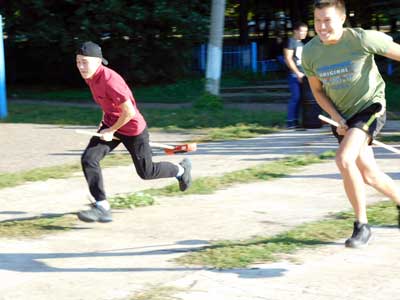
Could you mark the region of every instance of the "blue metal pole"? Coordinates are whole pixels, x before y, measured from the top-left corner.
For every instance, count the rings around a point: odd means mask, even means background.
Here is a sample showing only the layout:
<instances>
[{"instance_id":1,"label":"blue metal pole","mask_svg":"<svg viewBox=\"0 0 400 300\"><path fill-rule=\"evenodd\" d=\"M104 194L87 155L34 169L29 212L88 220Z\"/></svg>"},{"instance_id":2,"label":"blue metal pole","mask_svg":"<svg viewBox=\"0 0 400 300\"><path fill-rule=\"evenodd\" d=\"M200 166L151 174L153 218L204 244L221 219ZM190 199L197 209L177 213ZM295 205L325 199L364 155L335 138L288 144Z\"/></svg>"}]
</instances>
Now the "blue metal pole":
<instances>
[{"instance_id":1,"label":"blue metal pole","mask_svg":"<svg viewBox=\"0 0 400 300\"><path fill-rule=\"evenodd\" d=\"M255 74L257 71L257 44L256 42L252 42L251 45L251 56L252 66L252 70Z\"/></svg>"},{"instance_id":2,"label":"blue metal pole","mask_svg":"<svg viewBox=\"0 0 400 300\"><path fill-rule=\"evenodd\" d=\"M4 45L3 41L4 39L3 35L2 22L2 17L0 14L0 118L6 118L7 116L7 108L6 87L5 68L4 49Z\"/></svg>"},{"instance_id":3,"label":"blue metal pole","mask_svg":"<svg viewBox=\"0 0 400 300\"><path fill-rule=\"evenodd\" d=\"M201 71L205 71L206 67L206 46L205 44L201 44L200 49L200 67Z\"/></svg>"},{"instance_id":4,"label":"blue metal pole","mask_svg":"<svg viewBox=\"0 0 400 300\"><path fill-rule=\"evenodd\" d=\"M389 59L387 61L387 74L388 76L392 76L393 74L393 61Z\"/></svg>"}]
</instances>

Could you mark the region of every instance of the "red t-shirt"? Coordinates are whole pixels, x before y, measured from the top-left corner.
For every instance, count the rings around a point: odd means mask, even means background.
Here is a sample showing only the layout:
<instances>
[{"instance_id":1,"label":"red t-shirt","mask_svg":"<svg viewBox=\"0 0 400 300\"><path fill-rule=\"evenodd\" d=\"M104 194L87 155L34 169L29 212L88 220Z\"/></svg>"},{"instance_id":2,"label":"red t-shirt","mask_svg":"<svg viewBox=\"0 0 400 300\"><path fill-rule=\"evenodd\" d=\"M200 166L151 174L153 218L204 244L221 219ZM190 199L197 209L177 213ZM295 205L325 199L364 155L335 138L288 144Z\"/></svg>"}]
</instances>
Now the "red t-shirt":
<instances>
[{"instance_id":1,"label":"red t-shirt","mask_svg":"<svg viewBox=\"0 0 400 300\"><path fill-rule=\"evenodd\" d=\"M131 101L135 109L136 113L134 117L126 124L117 130L118 133L129 136L137 136L146 128L146 122L136 106L136 102L130 89L120 75L111 69L101 65L91 79L87 79L86 82L90 88L94 101L100 105L104 113L103 122L110 127L117 121L121 114L120 105L126 101Z\"/></svg>"}]
</instances>

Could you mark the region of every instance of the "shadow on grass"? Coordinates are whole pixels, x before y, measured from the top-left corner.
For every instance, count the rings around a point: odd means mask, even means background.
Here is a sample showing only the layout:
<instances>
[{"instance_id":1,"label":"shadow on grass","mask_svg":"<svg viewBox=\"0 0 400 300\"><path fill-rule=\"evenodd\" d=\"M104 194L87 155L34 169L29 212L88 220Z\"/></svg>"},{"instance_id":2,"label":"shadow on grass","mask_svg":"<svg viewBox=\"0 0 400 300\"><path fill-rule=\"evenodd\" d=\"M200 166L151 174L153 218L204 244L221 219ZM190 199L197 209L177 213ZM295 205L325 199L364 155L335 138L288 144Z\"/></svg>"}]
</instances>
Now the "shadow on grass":
<instances>
[{"instance_id":1,"label":"shadow on grass","mask_svg":"<svg viewBox=\"0 0 400 300\"><path fill-rule=\"evenodd\" d=\"M163 267L151 266L151 260L145 256L155 256L189 252L194 250L190 247L174 247L179 244L185 244L183 241L176 244L158 245L139 247L120 249L109 249L101 251L81 252L57 252L39 253L30 251L17 253L0 253L0 269L21 272L62 272L60 273L69 272L154 272L177 271L187 271L204 270L204 267L196 267L190 268L182 266L174 267ZM66 259L70 260L68 267L57 267L50 265L53 259L57 260ZM138 267L138 258L141 263L145 259L149 260L149 266L143 267ZM123 256L127 259L122 267L120 263ZM141 250L142 248L146 249L151 248L155 248L152 250ZM197 244L193 240L188 244ZM85 258L84 264L81 258ZM49 260L49 263L42 260ZM73 259L77 259L76 264Z\"/></svg>"},{"instance_id":2,"label":"shadow on grass","mask_svg":"<svg viewBox=\"0 0 400 300\"><path fill-rule=\"evenodd\" d=\"M76 226L76 220L75 213L69 212L70 213L54 214L56 213L46 214L47 213L37 216L32 216L26 217L5 219L0 221L0 238L38 238L48 234L72 230L87 229L85 228Z\"/></svg>"},{"instance_id":3,"label":"shadow on grass","mask_svg":"<svg viewBox=\"0 0 400 300\"><path fill-rule=\"evenodd\" d=\"M314 178L329 179L333 179L342 180L340 173L332 173L330 174L313 174L307 175L303 174L299 175L297 174L293 174L287 175L287 177L294 178ZM399 180L400 178L400 172L384 172L393 179L395 180Z\"/></svg>"},{"instance_id":4,"label":"shadow on grass","mask_svg":"<svg viewBox=\"0 0 400 300\"><path fill-rule=\"evenodd\" d=\"M76 215L76 213L74 212L69 212L65 213L44 213L37 216L24 217L18 218L14 218L2 220L1 219L0 224L15 222L31 221L38 220L50 219L55 219L70 215ZM26 214L26 212L2 211L4 212L0 212L0 214Z\"/></svg>"},{"instance_id":5,"label":"shadow on grass","mask_svg":"<svg viewBox=\"0 0 400 300\"><path fill-rule=\"evenodd\" d=\"M169 244L120 249L112 249L100 251L88 252L59 252L39 253L30 251L19 253L0 253L0 270L6 270L27 273L67 273L74 272L85 273L89 272L104 273L115 272L119 273L166 272L173 272L208 271L220 273L231 273L236 274L241 278L269 278L283 276L287 270L283 268L234 268L221 270L219 269L196 266L191 267L185 266L158 267L159 261L150 259L150 256L156 257L162 255L171 255L196 251L196 245L205 241L190 240L186 241L181 241L174 244ZM70 262L63 267L58 267L51 264L52 260L62 260L64 259ZM189 245L189 247L175 247L179 245ZM126 258L124 262L121 267L121 259ZM142 266L144 261L146 261L146 266ZM147 248L156 248L153 250Z\"/></svg>"},{"instance_id":6,"label":"shadow on grass","mask_svg":"<svg viewBox=\"0 0 400 300\"><path fill-rule=\"evenodd\" d=\"M234 247L238 247L261 246L265 246L267 247L271 245L281 245L294 246L297 248L312 246L335 245L339 244L331 241L324 241L324 240L309 238L311 239L303 239L288 237L276 237L274 238L268 238L260 240L249 242L242 242L223 244L219 244L208 246L198 250L199 251L210 249L218 249Z\"/></svg>"}]
</instances>

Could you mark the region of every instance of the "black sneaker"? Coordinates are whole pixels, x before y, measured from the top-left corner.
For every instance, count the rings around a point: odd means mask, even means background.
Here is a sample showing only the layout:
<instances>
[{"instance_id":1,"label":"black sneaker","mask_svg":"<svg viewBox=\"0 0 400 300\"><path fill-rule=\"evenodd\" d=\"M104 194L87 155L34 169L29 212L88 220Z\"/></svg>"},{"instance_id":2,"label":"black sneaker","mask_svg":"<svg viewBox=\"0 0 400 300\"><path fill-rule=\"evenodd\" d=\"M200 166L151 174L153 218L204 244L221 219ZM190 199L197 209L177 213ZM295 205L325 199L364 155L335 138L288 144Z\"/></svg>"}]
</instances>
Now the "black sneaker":
<instances>
[{"instance_id":1,"label":"black sneaker","mask_svg":"<svg viewBox=\"0 0 400 300\"><path fill-rule=\"evenodd\" d=\"M103 222L101 223L111 222L112 220L111 210L107 210L100 206L95 203L91 204L91 209L84 211L79 212L77 215L80 220L86 222Z\"/></svg>"},{"instance_id":2,"label":"black sneaker","mask_svg":"<svg viewBox=\"0 0 400 300\"><path fill-rule=\"evenodd\" d=\"M400 229L400 205L396 205L398 213L398 226Z\"/></svg>"},{"instance_id":3,"label":"black sneaker","mask_svg":"<svg viewBox=\"0 0 400 300\"><path fill-rule=\"evenodd\" d=\"M366 246L371 236L371 232L370 227L368 224L362 224L357 221L355 223L354 221L354 226L353 233L351 237L345 241L345 245L346 247L355 248Z\"/></svg>"},{"instance_id":4,"label":"black sneaker","mask_svg":"<svg viewBox=\"0 0 400 300\"><path fill-rule=\"evenodd\" d=\"M188 158L184 158L179 164L183 167L184 171L183 175L182 176L178 178L179 186L180 190L183 191L187 190L191 185L192 184L191 171L192 165L191 167L191 162Z\"/></svg>"}]
</instances>

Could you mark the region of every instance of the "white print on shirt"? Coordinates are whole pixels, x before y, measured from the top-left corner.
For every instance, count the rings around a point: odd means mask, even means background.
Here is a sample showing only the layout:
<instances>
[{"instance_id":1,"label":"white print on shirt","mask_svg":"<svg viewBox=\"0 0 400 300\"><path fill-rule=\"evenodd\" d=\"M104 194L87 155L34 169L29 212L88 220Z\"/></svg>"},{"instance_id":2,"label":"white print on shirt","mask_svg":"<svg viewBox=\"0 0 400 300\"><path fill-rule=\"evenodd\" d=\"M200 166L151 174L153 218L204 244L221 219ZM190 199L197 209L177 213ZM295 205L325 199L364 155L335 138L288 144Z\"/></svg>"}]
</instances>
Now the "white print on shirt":
<instances>
[{"instance_id":1,"label":"white print on shirt","mask_svg":"<svg viewBox=\"0 0 400 300\"><path fill-rule=\"evenodd\" d=\"M302 57L303 47L297 47L295 51L295 55L297 58L297 59L296 63L299 67L301 64Z\"/></svg>"},{"instance_id":2,"label":"white print on shirt","mask_svg":"<svg viewBox=\"0 0 400 300\"><path fill-rule=\"evenodd\" d=\"M333 89L339 89L348 88L350 84L352 78L354 77L355 73L354 69L354 65L352 61L346 61L341 63L332 65L324 66L317 69L317 73L320 80L322 81L323 85L328 86Z\"/></svg>"}]
</instances>

